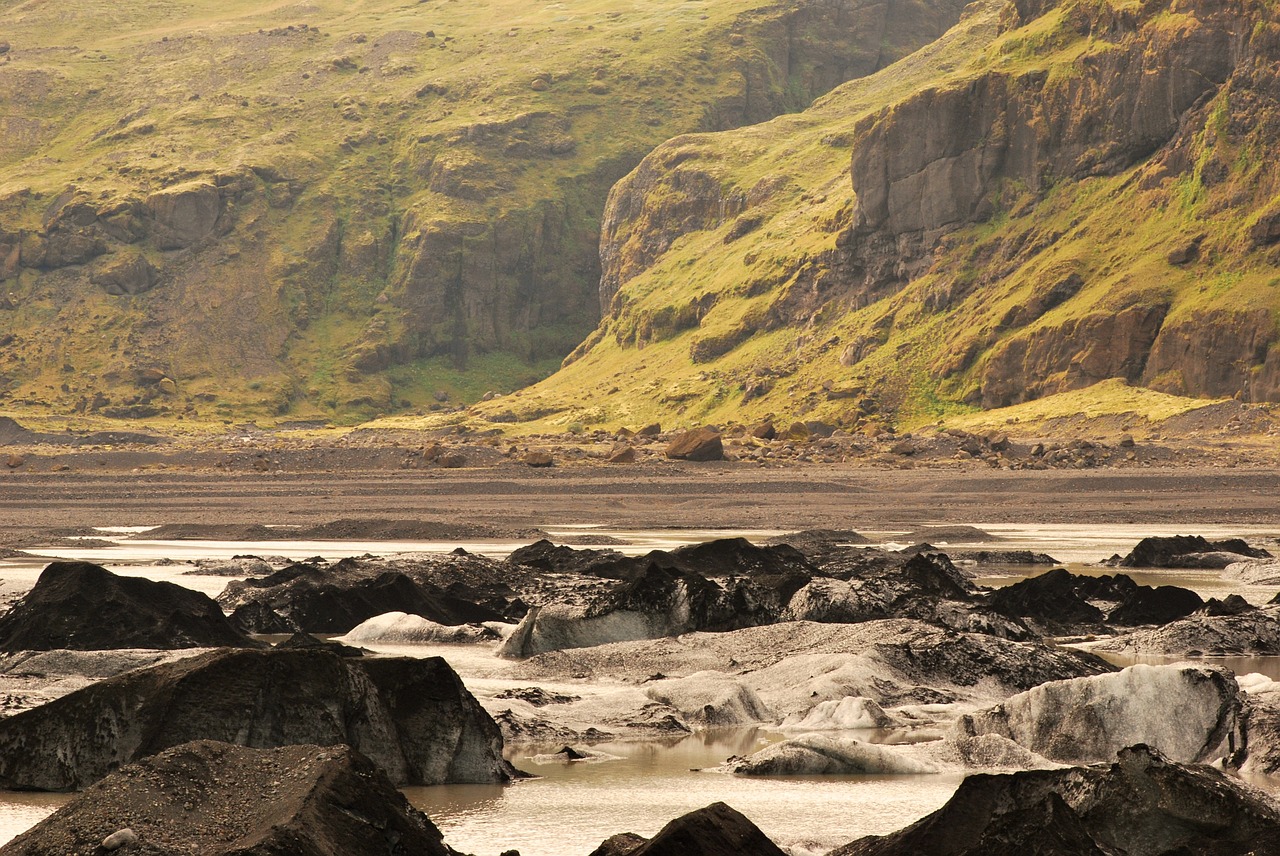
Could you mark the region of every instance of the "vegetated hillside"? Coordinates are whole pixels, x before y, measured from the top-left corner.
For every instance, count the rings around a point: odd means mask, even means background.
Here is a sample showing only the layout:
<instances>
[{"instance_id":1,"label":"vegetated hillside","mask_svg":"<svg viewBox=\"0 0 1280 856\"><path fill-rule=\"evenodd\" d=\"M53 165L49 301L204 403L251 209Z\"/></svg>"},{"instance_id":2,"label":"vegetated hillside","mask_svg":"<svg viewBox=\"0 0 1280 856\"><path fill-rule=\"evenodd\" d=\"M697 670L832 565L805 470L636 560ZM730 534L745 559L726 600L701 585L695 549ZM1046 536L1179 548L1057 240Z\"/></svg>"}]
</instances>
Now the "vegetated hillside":
<instances>
[{"instance_id":1,"label":"vegetated hillside","mask_svg":"<svg viewBox=\"0 0 1280 856\"><path fill-rule=\"evenodd\" d=\"M731 128L801 108L842 81L876 71L946 31L960 16L961 0L572 0L542 4L496 0L383 0L259 3L219 0L54 3L0 0L0 395L4 408L128 417L362 416L431 404L440 389L455 401L545 376L599 321L599 220L609 188L657 144L680 132Z\"/></svg>"},{"instance_id":2,"label":"vegetated hillside","mask_svg":"<svg viewBox=\"0 0 1280 856\"><path fill-rule=\"evenodd\" d=\"M983 0L946 37L877 75L842 86L802 113L732 132L681 136L662 145L614 188L606 211L602 244L604 321L559 374L522 394L483 406L493 421L596 425L745 421L771 414L870 428L883 421L918 425L954 413L1001 407L1113 379L1176 395L1279 401L1280 177L1272 152L1280 135L1280 29L1271 0L1017 0ZM1115 382L1097 387L1100 395L1119 395Z\"/></svg>"}]
</instances>

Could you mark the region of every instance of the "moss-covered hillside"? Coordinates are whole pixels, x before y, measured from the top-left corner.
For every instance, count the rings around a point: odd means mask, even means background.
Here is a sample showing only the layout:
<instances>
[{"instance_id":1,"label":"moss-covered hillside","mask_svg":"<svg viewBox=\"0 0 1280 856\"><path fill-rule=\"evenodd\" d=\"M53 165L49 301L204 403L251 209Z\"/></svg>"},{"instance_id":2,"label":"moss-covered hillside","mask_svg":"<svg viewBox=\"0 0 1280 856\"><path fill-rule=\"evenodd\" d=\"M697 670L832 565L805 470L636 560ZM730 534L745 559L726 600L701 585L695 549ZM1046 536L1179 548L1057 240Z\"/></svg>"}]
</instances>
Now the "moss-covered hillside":
<instances>
[{"instance_id":1,"label":"moss-covered hillside","mask_svg":"<svg viewBox=\"0 0 1280 856\"><path fill-rule=\"evenodd\" d=\"M739 130L682 136L665 143L614 188L605 214L602 241L604 321L556 375L526 392L483 405L485 419L518 425L621 425L748 421L764 417L817 419L843 426L912 425L1082 389L1109 378L1175 395L1280 401L1280 172L1272 155L1280 135L1280 29L1272 0L983 0L946 37L875 75L843 85L802 112Z\"/></svg>"},{"instance_id":2,"label":"moss-covered hillside","mask_svg":"<svg viewBox=\"0 0 1280 856\"><path fill-rule=\"evenodd\" d=\"M569 0L534 4L512 0L327 0L268 3L222 0L52 3L0 0L0 407L7 412L83 413L122 417L355 419L473 399L544 377L599 323L599 223L609 188L660 142L684 132L728 129L799 109L843 81L874 72L936 38L960 17L959 0Z\"/></svg>"}]
</instances>

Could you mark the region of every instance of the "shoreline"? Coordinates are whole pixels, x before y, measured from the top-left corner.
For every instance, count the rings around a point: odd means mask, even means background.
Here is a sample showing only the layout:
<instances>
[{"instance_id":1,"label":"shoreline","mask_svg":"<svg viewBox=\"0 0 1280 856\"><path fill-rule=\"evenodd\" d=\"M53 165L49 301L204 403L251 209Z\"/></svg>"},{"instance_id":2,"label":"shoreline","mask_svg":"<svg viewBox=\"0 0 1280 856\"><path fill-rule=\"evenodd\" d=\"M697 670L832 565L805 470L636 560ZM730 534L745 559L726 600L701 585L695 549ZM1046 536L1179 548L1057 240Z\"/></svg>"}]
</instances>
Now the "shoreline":
<instances>
[{"instance_id":1,"label":"shoreline","mask_svg":"<svg viewBox=\"0 0 1280 856\"><path fill-rule=\"evenodd\" d=\"M980 471L869 468L856 465L808 465L771 469L743 463L691 464L671 463L659 466L530 468L508 467L455 470L367 470L324 473L83 472L45 473L10 471L0 473L0 537L103 526L155 525L162 523L311 525L339 519L435 520L514 527L598 524L621 528L779 529L912 527L936 523L1083 523L1280 525L1280 470L1273 468L1180 467L1106 470Z\"/></svg>"}]
</instances>

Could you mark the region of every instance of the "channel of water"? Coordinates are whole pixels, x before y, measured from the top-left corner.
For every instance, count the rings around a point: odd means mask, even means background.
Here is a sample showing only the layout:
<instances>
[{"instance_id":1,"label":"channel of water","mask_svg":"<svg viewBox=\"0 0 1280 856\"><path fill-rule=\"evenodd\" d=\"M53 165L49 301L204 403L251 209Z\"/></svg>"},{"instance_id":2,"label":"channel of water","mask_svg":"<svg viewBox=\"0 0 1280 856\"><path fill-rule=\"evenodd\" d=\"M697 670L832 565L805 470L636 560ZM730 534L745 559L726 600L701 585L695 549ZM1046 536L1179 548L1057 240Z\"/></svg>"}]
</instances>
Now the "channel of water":
<instances>
[{"instance_id":1,"label":"channel of water","mask_svg":"<svg viewBox=\"0 0 1280 856\"><path fill-rule=\"evenodd\" d=\"M537 763L533 756L559 747L513 746L508 753L517 766L538 777L506 786L445 786L405 789L410 801L431 816L454 849L482 856L518 849L525 856L584 856L611 834L628 830L649 837L675 816L720 800L742 811L775 840L797 854L819 854L860 836L892 832L937 808L949 798L962 777L958 774L754 779L699 771L783 738L765 727L704 732L672 742L610 742L592 748L611 757L599 762ZM525 542L150 541L129 532L103 530L102 536L119 542L111 547L61 548L39 551L41 558L0 561L0 593L11 595L30 589L48 557L100 562L115 572L168 580L215 596L227 584L227 577L186 575L192 561L249 554L298 560L318 555L331 559L368 553L386 556L465 549L482 555L505 556ZM935 543L940 549L1022 549L1048 553L1078 573L1115 573L1096 564L1114 553L1125 553L1144 536L1184 534L1178 527L1041 525L1033 526L975 523L976 527L1001 537L995 544ZM618 530L592 526L545 526L555 539L570 539L588 532L625 542L613 548L634 555L732 535L758 539L780 533L770 531L674 530ZM483 646L402 646L380 649L387 653L445 657L472 688L527 684L507 677L507 664ZM71 795L0 792L0 844L10 840L71 799ZM1256 603L1266 602L1277 587L1244 587L1209 571L1154 571L1129 574L1141 583L1183 585L1207 597L1237 592ZM1197 525L1187 530L1212 538L1237 536L1275 542L1276 528ZM1214 659L1239 673L1260 672L1280 681L1280 657ZM866 532L884 545L901 545L902 531ZM986 585L1006 585L1023 577L1014 573L978 580ZM1122 666L1134 659L1113 658Z\"/></svg>"}]
</instances>

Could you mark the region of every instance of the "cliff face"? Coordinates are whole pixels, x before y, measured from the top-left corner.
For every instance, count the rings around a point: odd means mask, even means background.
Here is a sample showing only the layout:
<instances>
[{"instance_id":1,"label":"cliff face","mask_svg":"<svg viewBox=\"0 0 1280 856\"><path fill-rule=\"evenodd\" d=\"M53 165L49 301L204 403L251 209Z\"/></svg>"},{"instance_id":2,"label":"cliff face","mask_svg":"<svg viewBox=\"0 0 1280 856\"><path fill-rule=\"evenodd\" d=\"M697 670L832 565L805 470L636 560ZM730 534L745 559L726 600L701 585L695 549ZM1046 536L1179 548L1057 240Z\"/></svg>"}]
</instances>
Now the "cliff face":
<instances>
[{"instance_id":1,"label":"cliff face","mask_svg":"<svg viewBox=\"0 0 1280 856\"><path fill-rule=\"evenodd\" d=\"M976 3L947 35L881 73L840 87L801 114L722 134L681 136L656 149L609 197L601 248L604 321L559 376L533 389L523 405L531 412L561 409L583 421L638 414L680 421L746 419L771 413L843 423L935 417L961 408L1004 406L1116 378L1181 395L1280 401L1277 336L1280 182L1265 153L1280 128L1276 107L1280 29L1257 2L1067 3ZM589 408L567 394L601 373L632 379L625 402L597 383Z\"/></svg>"},{"instance_id":2,"label":"cliff face","mask_svg":"<svg viewBox=\"0 0 1280 856\"><path fill-rule=\"evenodd\" d=\"M67 15L33 7L7 16L9 47L0 65L0 381L11 406L129 416L345 413L349 417L431 404L438 389L460 398L544 373L598 323L599 217L608 188L659 142L684 131L729 129L796 109L847 79L875 71L939 35L959 16L954 0L775 0L707 9L669 0L630 13L590 1L564 13L509 2L406 8L380 0L355 12L335 1L260 11L199 2L182 13L141 2L125 12L96 0ZM478 378L457 374L480 360Z\"/></svg>"}]
</instances>

